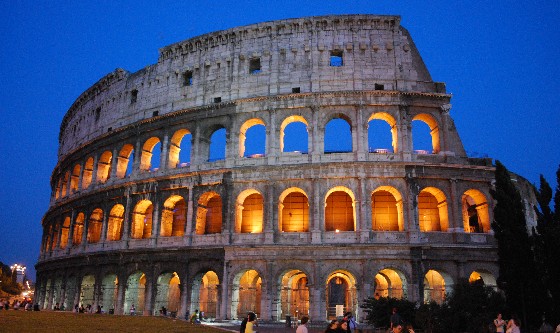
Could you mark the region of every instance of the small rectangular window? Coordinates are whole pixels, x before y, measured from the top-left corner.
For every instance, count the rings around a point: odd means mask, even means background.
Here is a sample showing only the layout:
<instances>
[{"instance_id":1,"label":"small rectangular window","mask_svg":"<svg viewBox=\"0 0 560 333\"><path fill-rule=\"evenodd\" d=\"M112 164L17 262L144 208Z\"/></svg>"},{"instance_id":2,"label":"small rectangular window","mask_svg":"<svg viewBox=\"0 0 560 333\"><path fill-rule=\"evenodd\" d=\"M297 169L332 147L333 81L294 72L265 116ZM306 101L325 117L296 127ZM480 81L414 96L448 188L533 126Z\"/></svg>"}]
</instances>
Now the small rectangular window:
<instances>
[{"instance_id":1,"label":"small rectangular window","mask_svg":"<svg viewBox=\"0 0 560 333\"><path fill-rule=\"evenodd\" d=\"M191 86L193 83L193 72L189 70L189 71L184 72L183 77L184 80L183 85L186 86Z\"/></svg>"},{"instance_id":2,"label":"small rectangular window","mask_svg":"<svg viewBox=\"0 0 560 333\"><path fill-rule=\"evenodd\" d=\"M137 91L136 89L131 91L131 102L130 100L131 104L132 104L137 102L138 90Z\"/></svg>"},{"instance_id":3,"label":"small rectangular window","mask_svg":"<svg viewBox=\"0 0 560 333\"><path fill-rule=\"evenodd\" d=\"M300 93L300 87L295 87L293 88L292 89L292 93Z\"/></svg>"},{"instance_id":4,"label":"small rectangular window","mask_svg":"<svg viewBox=\"0 0 560 333\"><path fill-rule=\"evenodd\" d=\"M159 111L154 111L153 113L153 117L155 117L159 115Z\"/></svg>"},{"instance_id":5,"label":"small rectangular window","mask_svg":"<svg viewBox=\"0 0 560 333\"><path fill-rule=\"evenodd\" d=\"M252 58L251 60L250 58L249 69L249 73L252 74L257 74L261 72L261 65L260 58Z\"/></svg>"},{"instance_id":6,"label":"small rectangular window","mask_svg":"<svg viewBox=\"0 0 560 333\"><path fill-rule=\"evenodd\" d=\"M221 97L215 97L214 99L214 103L221 103Z\"/></svg>"},{"instance_id":7,"label":"small rectangular window","mask_svg":"<svg viewBox=\"0 0 560 333\"><path fill-rule=\"evenodd\" d=\"M95 122L96 122L100 119L101 107L98 107L95 111Z\"/></svg>"},{"instance_id":8,"label":"small rectangular window","mask_svg":"<svg viewBox=\"0 0 560 333\"><path fill-rule=\"evenodd\" d=\"M341 50L334 50L330 52L330 66L335 67L339 67L343 66L343 51Z\"/></svg>"},{"instance_id":9,"label":"small rectangular window","mask_svg":"<svg viewBox=\"0 0 560 333\"><path fill-rule=\"evenodd\" d=\"M108 130L108 132L111 132L112 131L112 127L109 127Z\"/></svg>"},{"instance_id":10,"label":"small rectangular window","mask_svg":"<svg viewBox=\"0 0 560 333\"><path fill-rule=\"evenodd\" d=\"M375 86L375 90L384 90L384 85L382 84L377 84L376 82Z\"/></svg>"}]
</instances>

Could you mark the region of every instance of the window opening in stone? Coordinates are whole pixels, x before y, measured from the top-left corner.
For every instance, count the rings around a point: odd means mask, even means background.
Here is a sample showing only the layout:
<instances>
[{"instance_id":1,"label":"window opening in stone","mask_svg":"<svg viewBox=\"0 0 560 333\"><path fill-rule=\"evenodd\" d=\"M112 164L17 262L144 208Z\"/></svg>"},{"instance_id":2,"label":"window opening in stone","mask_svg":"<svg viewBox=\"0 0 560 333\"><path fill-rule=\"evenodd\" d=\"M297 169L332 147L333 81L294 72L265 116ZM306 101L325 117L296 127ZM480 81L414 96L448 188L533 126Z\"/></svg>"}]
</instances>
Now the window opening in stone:
<instances>
[{"instance_id":1,"label":"window opening in stone","mask_svg":"<svg viewBox=\"0 0 560 333\"><path fill-rule=\"evenodd\" d=\"M110 132L112 131L112 127L109 127L107 131Z\"/></svg>"},{"instance_id":2,"label":"window opening in stone","mask_svg":"<svg viewBox=\"0 0 560 333\"><path fill-rule=\"evenodd\" d=\"M90 216L88 223L88 227L87 242L92 244L100 242L103 217L103 212L100 208L96 208Z\"/></svg>"},{"instance_id":3,"label":"window opening in stone","mask_svg":"<svg viewBox=\"0 0 560 333\"><path fill-rule=\"evenodd\" d=\"M111 309L114 311L116 307L118 291L118 279L116 274L107 274L102 278L101 293L102 302L101 304L102 308L106 313L110 313Z\"/></svg>"},{"instance_id":4,"label":"window opening in stone","mask_svg":"<svg viewBox=\"0 0 560 333\"><path fill-rule=\"evenodd\" d=\"M295 87L293 88L292 89L292 93L300 93L300 87Z\"/></svg>"},{"instance_id":5,"label":"window opening in stone","mask_svg":"<svg viewBox=\"0 0 560 333\"><path fill-rule=\"evenodd\" d=\"M193 72L189 70L190 71L185 71L183 74L183 85L186 86L191 86L193 83Z\"/></svg>"},{"instance_id":6,"label":"window opening in stone","mask_svg":"<svg viewBox=\"0 0 560 333\"><path fill-rule=\"evenodd\" d=\"M463 194L462 199L462 211L464 228L465 232L472 233L482 233L490 231L490 221L489 217L488 206L485 195L479 191L474 189L470 189Z\"/></svg>"},{"instance_id":7,"label":"window opening in stone","mask_svg":"<svg viewBox=\"0 0 560 333\"><path fill-rule=\"evenodd\" d=\"M92 181L93 171L93 167L94 161L93 157L89 157L86 161L84 167L84 169L82 179L82 189L87 189L90 185Z\"/></svg>"},{"instance_id":8,"label":"window opening in stone","mask_svg":"<svg viewBox=\"0 0 560 333\"><path fill-rule=\"evenodd\" d=\"M69 194L68 192L70 173L68 172L67 171L64 175L63 184L62 182L62 187L61 196L64 197L68 194Z\"/></svg>"},{"instance_id":9,"label":"window opening in stone","mask_svg":"<svg viewBox=\"0 0 560 333\"><path fill-rule=\"evenodd\" d=\"M95 111L95 122L97 122L100 118L101 111L101 107L98 107Z\"/></svg>"},{"instance_id":10,"label":"window opening in stone","mask_svg":"<svg viewBox=\"0 0 560 333\"><path fill-rule=\"evenodd\" d=\"M198 202L196 221L196 229L195 231L198 235L220 233L222 230L222 199L216 192L207 192L201 196Z\"/></svg>"},{"instance_id":11,"label":"window opening in stone","mask_svg":"<svg viewBox=\"0 0 560 333\"><path fill-rule=\"evenodd\" d=\"M214 99L214 103L221 103L222 99L221 101L221 97L215 97Z\"/></svg>"},{"instance_id":12,"label":"window opening in stone","mask_svg":"<svg viewBox=\"0 0 560 333\"><path fill-rule=\"evenodd\" d=\"M330 52L330 66L335 67L339 67L343 66L343 51L341 50L334 50Z\"/></svg>"},{"instance_id":13,"label":"window opening in stone","mask_svg":"<svg viewBox=\"0 0 560 333\"><path fill-rule=\"evenodd\" d=\"M446 297L446 283L444 277L438 272L434 270L429 270L426 274L424 280L424 303L435 302L441 304L445 301Z\"/></svg>"},{"instance_id":14,"label":"window opening in stone","mask_svg":"<svg viewBox=\"0 0 560 333\"><path fill-rule=\"evenodd\" d=\"M297 270L292 270L282 276L281 286L279 298L280 302L280 318L284 318L287 316L294 316L299 319L303 316L309 316L309 296L308 279L304 272Z\"/></svg>"},{"instance_id":15,"label":"window opening in stone","mask_svg":"<svg viewBox=\"0 0 560 333\"><path fill-rule=\"evenodd\" d=\"M375 285L374 298L379 299L380 297L402 299L405 297L404 289L406 285L401 277L403 275L392 269L382 269L376 274L375 279Z\"/></svg>"},{"instance_id":16,"label":"window opening in stone","mask_svg":"<svg viewBox=\"0 0 560 333\"><path fill-rule=\"evenodd\" d=\"M253 193L245 198L245 199L240 207L242 211L241 214L241 233L259 233L263 231L263 198L261 194L257 193Z\"/></svg>"},{"instance_id":17,"label":"window opening in stone","mask_svg":"<svg viewBox=\"0 0 560 333\"><path fill-rule=\"evenodd\" d=\"M132 274L128 277L125 287L126 286L124 298L124 306L123 313L127 314L131 313L130 309L134 306L135 310L135 314L140 315L142 314L145 306L146 277L144 273L140 271Z\"/></svg>"},{"instance_id":18,"label":"window opening in stone","mask_svg":"<svg viewBox=\"0 0 560 333\"><path fill-rule=\"evenodd\" d=\"M485 286L490 287L497 291L497 283L496 279L493 275L493 274L484 270L476 270L478 271L473 271L469 277L469 283L473 284L474 283L480 283Z\"/></svg>"},{"instance_id":19,"label":"window opening in stone","mask_svg":"<svg viewBox=\"0 0 560 333\"><path fill-rule=\"evenodd\" d=\"M251 58L249 64L249 73L252 74L257 74L261 72L261 63L260 58Z\"/></svg>"},{"instance_id":20,"label":"window opening in stone","mask_svg":"<svg viewBox=\"0 0 560 333\"><path fill-rule=\"evenodd\" d=\"M327 281L326 289L327 301L327 316L329 320L336 319L340 313L344 313L347 311L355 311L358 307L356 291L354 278L350 276L347 272L339 271L330 275Z\"/></svg>"},{"instance_id":21,"label":"window opening in stone","mask_svg":"<svg viewBox=\"0 0 560 333\"><path fill-rule=\"evenodd\" d=\"M258 316L260 313L261 296L262 294L261 290L262 280L257 271L253 270L249 270L240 277L238 281L238 288L233 287L234 293L232 296L232 307L237 305L235 316L238 318L242 318L247 315L248 312L255 312Z\"/></svg>"},{"instance_id":22,"label":"window opening in stone","mask_svg":"<svg viewBox=\"0 0 560 333\"><path fill-rule=\"evenodd\" d=\"M116 176L119 178L123 178L131 174L134 157L134 147L130 144L125 144L118 154L117 166Z\"/></svg>"},{"instance_id":23,"label":"window opening in stone","mask_svg":"<svg viewBox=\"0 0 560 333\"><path fill-rule=\"evenodd\" d=\"M123 224L124 218L124 206L120 204L115 204L110 212L108 219L107 234L106 239L109 241L117 241L122 239Z\"/></svg>"},{"instance_id":24,"label":"window opening in stone","mask_svg":"<svg viewBox=\"0 0 560 333\"><path fill-rule=\"evenodd\" d=\"M200 287L197 291L197 288L193 288L191 298L193 305L198 303L198 309L204 313L206 318L216 318L217 314L218 297L219 283L219 279L216 273L212 271L208 271L201 279Z\"/></svg>"},{"instance_id":25,"label":"window opening in stone","mask_svg":"<svg viewBox=\"0 0 560 333\"><path fill-rule=\"evenodd\" d=\"M265 156L266 144L266 128L263 122L259 119L253 119L248 121L241 127L240 132L240 156L248 158L256 158Z\"/></svg>"},{"instance_id":26,"label":"window opening in stone","mask_svg":"<svg viewBox=\"0 0 560 333\"><path fill-rule=\"evenodd\" d=\"M131 234L131 238L136 239L146 239L151 237L152 230L153 206L150 200L141 200L136 206L133 213L133 220Z\"/></svg>"},{"instance_id":27,"label":"window opening in stone","mask_svg":"<svg viewBox=\"0 0 560 333\"><path fill-rule=\"evenodd\" d=\"M152 117L155 117L159 115L159 111L155 111L152 113Z\"/></svg>"},{"instance_id":28,"label":"window opening in stone","mask_svg":"<svg viewBox=\"0 0 560 333\"><path fill-rule=\"evenodd\" d=\"M94 303L95 287L95 277L92 275L88 275L83 277L82 282L80 286L80 291L79 304L85 304L85 305L89 304L93 305Z\"/></svg>"},{"instance_id":29,"label":"window opening in stone","mask_svg":"<svg viewBox=\"0 0 560 333\"><path fill-rule=\"evenodd\" d=\"M112 153L109 151L105 151L99 158L97 174L97 181L100 183L105 183L109 178L111 170Z\"/></svg>"},{"instance_id":30,"label":"window opening in stone","mask_svg":"<svg viewBox=\"0 0 560 333\"><path fill-rule=\"evenodd\" d=\"M180 280L178 274L175 272L167 272L161 274L157 279L155 303L153 315L168 316L172 313L177 313L180 303Z\"/></svg>"},{"instance_id":31,"label":"window opening in stone","mask_svg":"<svg viewBox=\"0 0 560 333\"><path fill-rule=\"evenodd\" d=\"M442 191L432 187L428 187L421 191L418 196L418 215L420 231L426 232L441 231L447 231L448 225L448 219L447 204L445 196Z\"/></svg>"},{"instance_id":32,"label":"window opening in stone","mask_svg":"<svg viewBox=\"0 0 560 333\"><path fill-rule=\"evenodd\" d=\"M281 138L282 152L292 152L304 154L308 154L308 135L307 126L304 122L300 121L294 121L286 125L281 133Z\"/></svg>"},{"instance_id":33,"label":"window opening in stone","mask_svg":"<svg viewBox=\"0 0 560 333\"><path fill-rule=\"evenodd\" d=\"M140 169L144 171L158 171L160 164L161 144L159 138L155 137L151 137L145 142L142 149Z\"/></svg>"},{"instance_id":34,"label":"window opening in stone","mask_svg":"<svg viewBox=\"0 0 560 333\"><path fill-rule=\"evenodd\" d=\"M138 93L138 89L137 91L136 89L131 91L131 98L130 103L132 104L137 102Z\"/></svg>"},{"instance_id":35,"label":"window opening in stone","mask_svg":"<svg viewBox=\"0 0 560 333\"><path fill-rule=\"evenodd\" d=\"M397 200L390 192L383 190L378 190L373 193L371 198L372 202L372 227L374 231L400 231L399 222L399 212ZM402 212L402 202L400 202L401 207Z\"/></svg>"},{"instance_id":36,"label":"window opening in stone","mask_svg":"<svg viewBox=\"0 0 560 333\"><path fill-rule=\"evenodd\" d=\"M354 214L353 201L349 194L343 191L335 191L330 193L326 200L325 215L325 231L354 231Z\"/></svg>"},{"instance_id":37,"label":"window opening in stone","mask_svg":"<svg viewBox=\"0 0 560 333\"><path fill-rule=\"evenodd\" d=\"M72 242L73 245L80 245L82 241L83 231L84 226L85 216L84 214L80 212L76 217L74 223Z\"/></svg>"},{"instance_id":38,"label":"window opening in stone","mask_svg":"<svg viewBox=\"0 0 560 333\"><path fill-rule=\"evenodd\" d=\"M226 128L221 128L213 132L210 138L209 155L208 162L213 162L225 159L226 147Z\"/></svg>"},{"instance_id":39,"label":"window opening in stone","mask_svg":"<svg viewBox=\"0 0 560 333\"><path fill-rule=\"evenodd\" d=\"M169 150L168 167L169 169L178 168L182 168L190 166L191 153L192 143L192 135L187 129L181 129L176 131L171 139Z\"/></svg>"},{"instance_id":40,"label":"window opening in stone","mask_svg":"<svg viewBox=\"0 0 560 333\"><path fill-rule=\"evenodd\" d=\"M440 150L440 144L438 124L432 116L427 114L417 114L412 121L412 135L413 149L416 154L437 154Z\"/></svg>"},{"instance_id":41,"label":"window opening in stone","mask_svg":"<svg viewBox=\"0 0 560 333\"><path fill-rule=\"evenodd\" d=\"M385 154L394 153L394 137L397 136L392 134L394 130L396 133L396 128L392 127L387 121L379 119L371 119L368 124L368 150L370 153Z\"/></svg>"},{"instance_id":42,"label":"window opening in stone","mask_svg":"<svg viewBox=\"0 0 560 333\"><path fill-rule=\"evenodd\" d=\"M73 169L72 174L70 180L70 194L78 191L79 179L81 171L81 166L78 164L76 164Z\"/></svg>"},{"instance_id":43,"label":"window opening in stone","mask_svg":"<svg viewBox=\"0 0 560 333\"><path fill-rule=\"evenodd\" d=\"M383 84L379 84L375 83L374 88L376 90L384 90L384 86Z\"/></svg>"},{"instance_id":44,"label":"window opening in stone","mask_svg":"<svg viewBox=\"0 0 560 333\"><path fill-rule=\"evenodd\" d=\"M61 230L60 247L61 249L65 249L67 247L68 243L70 225L71 221L70 222L70 217L65 217L62 226Z\"/></svg>"},{"instance_id":45,"label":"window opening in stone","mask_svg":"<svg viewBox=\"0 0 560 333\"><path fill-rule=\"evenodd\" d=\"M335 153L341 153L352 152L352 138L351 127L349 123L345 120L341 118L335 118L330 120L325 127L324 144L324 154Z\"/></svg>"},{"instance_id":46,"label":"window opening in stone","mask_svg":"<svg viewBox=\"0 0 560 333\"><path fill-rule=\"evenodd\" d=\"M173 195L165 201L163 210L162 211L160 236L164 237L177 236L183 236L185 228L187 210L186 206L185 201L182 197L177 195Z\"/></svg>"},{"instance_id":47,"label":"window opening in stone","mask_svg":"<svg viewBox=\"0 0 560 333\"><path fill-rule=\"evenodd\" d=\"M307 196L299 192L292 192L285 197L280 205L281 216L280 229L283 232L309 232L309 204Z\"/></svg>"}]
</instances>

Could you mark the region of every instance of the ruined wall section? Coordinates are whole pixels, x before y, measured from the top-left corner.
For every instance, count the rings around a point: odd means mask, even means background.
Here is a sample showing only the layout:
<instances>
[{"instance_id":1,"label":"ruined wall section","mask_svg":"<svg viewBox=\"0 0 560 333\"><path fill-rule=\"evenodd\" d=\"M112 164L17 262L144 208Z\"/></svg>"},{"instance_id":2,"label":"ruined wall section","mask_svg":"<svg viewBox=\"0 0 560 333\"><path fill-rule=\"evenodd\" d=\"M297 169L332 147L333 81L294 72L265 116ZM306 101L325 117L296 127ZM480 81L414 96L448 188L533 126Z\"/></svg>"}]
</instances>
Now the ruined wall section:
<instances>
[{"instance_id":1,"label":"ruined wall section","mask_svg":"<svg viewBox=\"0 0 560 333\"><path fill-rule=\"evenodd\" d=\"M444 85L433 82L409 34L400 27L400 18L396 16L347 15L292 19L261 23L207 34L162 48L158 63L131 74L119 68L106 76L78 98L64 118L60 133L59 159L87 142L118 128L155 116L205 105L261 96L272 96L296 92L362 91L385 90L395 91L445 93ZM330 61L333 50L341 53L343 66L331 66ZM261 67L251 73L256 62Z\"/></svg>"}]
</instances>

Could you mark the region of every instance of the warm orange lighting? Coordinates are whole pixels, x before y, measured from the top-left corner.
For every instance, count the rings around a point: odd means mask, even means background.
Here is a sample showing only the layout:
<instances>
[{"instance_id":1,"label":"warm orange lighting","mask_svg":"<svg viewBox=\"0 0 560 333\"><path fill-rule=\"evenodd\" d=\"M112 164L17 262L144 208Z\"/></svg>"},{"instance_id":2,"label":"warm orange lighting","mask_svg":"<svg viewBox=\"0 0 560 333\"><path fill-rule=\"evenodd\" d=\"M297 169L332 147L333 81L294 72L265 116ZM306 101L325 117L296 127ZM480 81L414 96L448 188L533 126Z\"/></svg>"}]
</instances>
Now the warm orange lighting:
<instances>
[{"instance_id":1,"label":"warm orange lighting","mask_svg":"<svg viewBox=\"0 0 560 333\"><path fill-rule=\"evenodd\" d=\"M338 233L341 231L338 229L336 229L335 232Z\"/></svg>"}]
</instances>

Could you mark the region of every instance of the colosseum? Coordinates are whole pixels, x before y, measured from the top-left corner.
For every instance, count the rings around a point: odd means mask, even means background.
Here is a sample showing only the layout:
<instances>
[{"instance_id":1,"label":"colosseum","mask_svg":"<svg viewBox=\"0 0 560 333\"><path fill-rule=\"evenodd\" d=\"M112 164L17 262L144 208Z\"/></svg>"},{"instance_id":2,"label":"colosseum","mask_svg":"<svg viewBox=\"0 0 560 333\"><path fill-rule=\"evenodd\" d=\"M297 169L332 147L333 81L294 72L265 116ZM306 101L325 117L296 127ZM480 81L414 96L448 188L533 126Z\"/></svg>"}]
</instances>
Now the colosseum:
<instances>
[{"instance_id":1,"label":"colosseum","mask_svg":"<svg viewBox=\"0 0 560 333\"><path fill-rule=\"evenodd\" d=\"M51 309L58 303L70 312L76 304L99 306L108 313L129 314L132 307L143 315L158 315L162 307L180 318L198 309L216 320L236 319L253 310L263 320L273 322L306 315L315 320L326 320L348 310L365 317L358 305L367 297L391 296L421 302L442 302L459 279L481 280L494 287L498 274L496 242L490 227L493 203L490 193L494 175L491 158L468 158L450 114L451 103L444 83L433 81L408 31L400 25L400 16L343 15L290 19L254 24L198 36L160 49L157 63L132 73L119 69L105 76L79 96L64 116L60 129L58 160L51 177L52 194L49 208L42 221L43 235L37 270L37 301L43 309ZM418 137L425 136L428 148L419 148Z\"/></svg>"}]
</instances>

